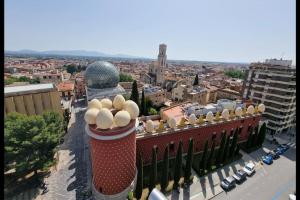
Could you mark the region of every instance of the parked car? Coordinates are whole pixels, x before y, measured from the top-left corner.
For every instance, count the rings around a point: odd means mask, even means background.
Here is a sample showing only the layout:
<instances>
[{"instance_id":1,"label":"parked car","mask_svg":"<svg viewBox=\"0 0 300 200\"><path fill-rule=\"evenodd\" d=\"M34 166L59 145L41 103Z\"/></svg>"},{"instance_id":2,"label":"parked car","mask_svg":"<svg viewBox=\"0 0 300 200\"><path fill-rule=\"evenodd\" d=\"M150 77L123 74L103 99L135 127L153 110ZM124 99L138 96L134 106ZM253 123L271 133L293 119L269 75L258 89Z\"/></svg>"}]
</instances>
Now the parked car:
<instances>
[{"instance_id":1,"label":"parked car","mask_svg":"<svg viewBox=\"0 0 300 200\"><path fill-rule=\"evenodd\" d=\"M267 154L270 155L271 155L274 161L275 160L279 158L281 157L273 151L271 151Z\"/></svg>"},{"instance_id":2,"label":"parked car","mask_svg":"<svg viewBox=\"0 0 300 200\"><path fill-rule=\"evenodd\" d=\"M281 155L285 152L284 151L282 148L278 147L273 151L277 154L280 155Z\"/></svg>"},{"instance_id":3,"label":"parked car","mask_svg":"<svg viewBox=\"0 0 300 200\"><path fill-rule=\"evenodd\" d=\"M270 165L273 163L273 157L270 155L268 154L262 157L262 161L267 164Z\"/></svg>"},{"instance_id":4,"label":"parked car","mask_svg":"<svg viewBox=\"0 0 300 200\"><path fill-rule=\"evenodd\" d=\"M246 179L247 173L245 171L241 170L237 170L233 176L232 176L236 181L237 183L241 183Z\"/></svg>"},{"instance_id":5,"label":"parked car","mask_svg":"<svg viewBox=\"0 0 300 200\"><path fill-rule=\"evenodd\" d=\"M242 169L248 174L246 175L251 176L255 171L255 167L254 169L255 165L253 162L248 162L250 163L247 163L245 167Z\"/></svg>"},{"instance_id":6,"label":"parked car","mask_svg":"<svg viewBox=\"0 0 300 200\"><path fill-rule=\"evenodd\" d=\"M288 150L289 148L290 147L286 144L280 144L278 147L283 149L284 152Z\"/></svg>"},{"instance_id":7,"label":"parked car","mask_svg":"<svg viewBox=\"0 0 300 200\"><path fill-rule=\"evenodd\" d=\"M293 194L289 194L289 200L296 200L296 192Z\"/></svg>"},{"instance_id":8,"label":"parked car","mask_svg":"<svg viewBox=\"0 0 300 200\"><path fill-rule=\"evenodd\" d=\"M221 187L225 190L227 191L235 187L235 179L232 177L226 177L221 183Z\"/></svg>"}]
</instances>

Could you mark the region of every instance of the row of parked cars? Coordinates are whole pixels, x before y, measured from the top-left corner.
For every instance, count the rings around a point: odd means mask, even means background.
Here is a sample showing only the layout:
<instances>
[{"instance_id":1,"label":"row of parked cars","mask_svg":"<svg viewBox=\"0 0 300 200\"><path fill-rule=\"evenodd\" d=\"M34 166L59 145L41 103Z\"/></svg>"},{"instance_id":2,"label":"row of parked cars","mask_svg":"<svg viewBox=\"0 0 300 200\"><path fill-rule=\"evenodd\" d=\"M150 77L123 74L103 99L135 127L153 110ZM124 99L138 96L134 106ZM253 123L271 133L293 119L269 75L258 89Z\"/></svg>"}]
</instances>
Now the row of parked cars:
<instances>
[{"instance_id":1,"label":"row of parked cars","mask_svg":"<svg viewBox=\"0 0 300 200\"><path fill-rule=\"evenodd\" d=\"M266 155L262 157L262 161L266 164L270 165L274 162L272 161L275 160L279 158L280 156L281 155L289 149L289 146L286 144L281 144L277 146L278 147L266 154Z\"/></svg>"},{"instance_id":2,"label":"row of parked cars","mask_svg":"<svg viewBox=\"0 0 300 200\"><path fill-rule=\"evenodd\" d=\"M252 162L250 162L246 164L244 168L236 171L234 175L227 177L223 180L222 179L221 186L222 188L227 191L235 187L236 183L240 184L245 181L247 176L252 176L255 172L255 164Z\"/></svg>"},{"instance_id":3,"label":"row of parked cars","mask_svg":"<svg viewBox=\"0 0 300 200\"><path fill-rule=\"evenodd\" d=\"M255 164L252 162L250 162L246 164L244 168L236 171L234 175L227 177L223 180L222 179L221 186L222 188L227 191L235 187L236 183L240 184L241 183L245 181L247 176L252 176L255 172ZM269 153L262 157L263 162L267 164L271 164L273 163L273 159L278 159L280 156L281 155L289 149L289 146L285 144L280 144L273 150L269 152Z\"/></svg>"}]
</instances>

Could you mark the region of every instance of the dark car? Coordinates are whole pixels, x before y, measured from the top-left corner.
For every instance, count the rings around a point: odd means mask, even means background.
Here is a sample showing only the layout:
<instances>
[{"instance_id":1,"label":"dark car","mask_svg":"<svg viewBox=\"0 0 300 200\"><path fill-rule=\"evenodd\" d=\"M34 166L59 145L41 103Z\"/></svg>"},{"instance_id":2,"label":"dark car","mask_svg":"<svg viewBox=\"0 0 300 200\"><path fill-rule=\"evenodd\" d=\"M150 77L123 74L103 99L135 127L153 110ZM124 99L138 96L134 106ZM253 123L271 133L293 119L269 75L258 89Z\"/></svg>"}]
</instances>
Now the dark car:
<instances>
[{"instance_id":1,"label":"dark car","mask_svg":"<svg viewBox=\"0 0 300 200\"><path fill-rule=\"evenodd\" d=\"M236 171L236 172L232 177L235 179L237 183L241 183L245 180L246 180L247 173L246 172L242 170L240 170Z\"/></svg>"},{"instance_id":2,"label":"dark car","mask_svg":"<svg viewBox=\"0 0 300 200\"><path fill-rule=\"evenodd\" d=\"M283 149L284 152L288 150L289 148L290 147L286 144L281 144L277 147Z\"/></svg>"},{"instance_id":3,"label":"dark car","mask_svg":"<svg viewBox=\"0 0 300 200\"><path fill-rule=\"evenodd\" d=\"M226 178L221 182L221 186L223 189L227 191L235 187L235 179L232 177L228 177Z\"/></svg>"},{"instance_id":4,"label":"dark car","mask_svg":"<svg viewBox=\"0 0 300 200\"><path fill-rule=\"evenodd\" d=\"M271 151L267 154L270 155L271 155L273 159L274 160L276 160L281 157L273 151Z\"/></svg>"},{"instance_id":5,"label":"dark car","mask_svg":"<svg viewBox=\"0 0 300 200\"><path fill-rule=\"evenodd\" d=\"M271 165L273 162L273 157L272 156L267 154L268 155L263 156L262 158L263 162L269 165Z\"/></svg>"},{"instance_id":6,"label":"dark car","mask_svg":"<svg viewBox=\"0 0 300 200\"><path fill-rule=\"evenodd\" d=\"M273 151L277 154L280 155L281 155L285 152L284 151L282 148L278 147Z\"/></svg>"}]
</instances>

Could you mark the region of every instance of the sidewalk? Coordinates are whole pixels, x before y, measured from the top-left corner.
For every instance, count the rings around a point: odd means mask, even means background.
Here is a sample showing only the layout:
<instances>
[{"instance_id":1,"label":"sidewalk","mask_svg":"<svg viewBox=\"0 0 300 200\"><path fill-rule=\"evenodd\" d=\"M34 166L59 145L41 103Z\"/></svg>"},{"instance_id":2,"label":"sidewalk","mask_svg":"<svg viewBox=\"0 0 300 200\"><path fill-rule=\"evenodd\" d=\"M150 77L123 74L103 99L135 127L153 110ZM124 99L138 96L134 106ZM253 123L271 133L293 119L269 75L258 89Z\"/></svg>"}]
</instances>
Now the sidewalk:
<instances>
[{"instance_id":1,"label":"sidewalk","mask_svg":"<svg viewBox=\"0 0 300 200\"><path fill-rule=\"evenodd\" d=\"M210 199L219 194L225 191L219 186L221 181L228 176L233 175L234 171L243 168L247 162L252 161L256 164L256 170L260 169L261 167L260 163L256 161L251 157L247 154L241 150L242 158L219 169L201 178L197 175L192 168L192 175L194 175L193 183L189 187L185 189L180 187L180 191L179 195L175 190L166 197L171 200L181 200L190 199L205 200Z\"/></svg>"}]
</instances>

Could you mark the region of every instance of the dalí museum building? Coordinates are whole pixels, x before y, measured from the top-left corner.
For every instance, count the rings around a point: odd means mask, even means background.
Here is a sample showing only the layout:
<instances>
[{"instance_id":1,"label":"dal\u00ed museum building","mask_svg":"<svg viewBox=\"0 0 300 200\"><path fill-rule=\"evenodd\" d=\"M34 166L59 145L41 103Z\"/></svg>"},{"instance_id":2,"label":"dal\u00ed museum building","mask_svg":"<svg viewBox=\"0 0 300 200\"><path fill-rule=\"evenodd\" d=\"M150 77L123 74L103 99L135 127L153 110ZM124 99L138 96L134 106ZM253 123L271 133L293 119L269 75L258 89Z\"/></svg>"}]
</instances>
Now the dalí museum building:
<instances>
[{"instance_id":1,"label":"dal\u00ed museum building","mask_svg":"<svg viewBox=\"0 0 300 200\"><path fill-rule=\"evenodd\" d=\"M92 168L92 188L94 199L113 199L124 200L130 191L134 190L138 173L136 165L137 155L141 155L145 166L151 163L151 154L153 146L157 146L157 161L162 160L165 147L169 144L170 150L170 158L175 157L176 150L181 140L183 143L183 154L187 153L189 140L192 137L194 141L194 152L197 153L203 151L205 140L211 141L214 140L217 146L219 146L222 132L226 132L227 135L233 135L234 131L238 128L238 143L245 142L254 129L260 125L261 115L265 108L263 104L257 106L249 105L242 108L238 107L231 111L227 109L223 109L220 117L216 118L212 112L207 113L206 116L197 117L192 114L188 117L185 113L181 114L185 121L179 123L173 116L152 119L151 116L145 119L139 116L139 108L136 103L130 100L126 101L122 95L125 90L118 85L119 74L115 67L111 63L105 62L97 62L88 66L85 76L87 84L88 108L84 116L86 123L85 131L89 138L90 151Z\"/></svg>"}]
</instances>

